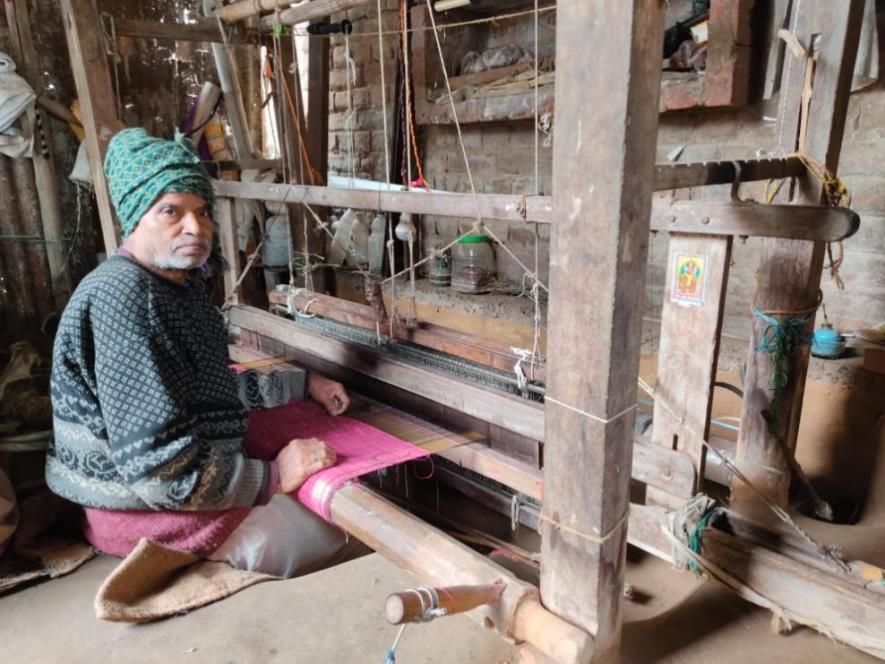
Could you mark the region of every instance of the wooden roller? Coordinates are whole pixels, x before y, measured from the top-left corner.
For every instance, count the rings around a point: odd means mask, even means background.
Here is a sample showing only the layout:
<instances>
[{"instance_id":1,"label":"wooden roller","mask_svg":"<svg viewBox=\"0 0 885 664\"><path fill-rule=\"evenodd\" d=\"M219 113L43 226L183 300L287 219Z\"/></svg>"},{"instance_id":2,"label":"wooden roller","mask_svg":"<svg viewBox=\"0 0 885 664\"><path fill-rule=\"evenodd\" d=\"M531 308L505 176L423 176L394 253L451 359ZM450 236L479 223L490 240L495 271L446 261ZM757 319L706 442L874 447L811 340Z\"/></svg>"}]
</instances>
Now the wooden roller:
<instances>
[{"instance_id":1,"label":"wooden roller","mask_svg":"<svg viewBox=\"0 0 885 664\"><path fill-rule=\"evenodd\" d=\"M385 604L385 616L392 625L414 622L424 622L437 617L465 612L480 606L496 603L506 587L503 582L485 585L470 585L433 588L425 587L407 590L389 595Z\"/></svg>"}]
</instances>

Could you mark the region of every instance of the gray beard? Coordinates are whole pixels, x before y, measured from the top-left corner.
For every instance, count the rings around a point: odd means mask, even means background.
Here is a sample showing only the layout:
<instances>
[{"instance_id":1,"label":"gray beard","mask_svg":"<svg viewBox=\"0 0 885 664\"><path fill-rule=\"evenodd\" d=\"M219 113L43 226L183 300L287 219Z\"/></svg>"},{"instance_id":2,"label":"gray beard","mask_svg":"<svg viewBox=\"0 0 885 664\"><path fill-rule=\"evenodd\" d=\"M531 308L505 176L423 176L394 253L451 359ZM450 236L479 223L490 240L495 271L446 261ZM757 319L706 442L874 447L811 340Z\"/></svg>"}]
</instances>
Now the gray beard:
<instances>
[{"instance_id":1,"label":"gray beard","mask_svg":"<svg viewBox=\"0 0 885 664\"><path fill-rule=\"evenodd\" d=\"M200 258L194 257L182 257L168 256L162 259L157 259L153 262L155 267L162 270L187 270L199 268L207 260L208 256Z\"/></svg>"}]
</instances>

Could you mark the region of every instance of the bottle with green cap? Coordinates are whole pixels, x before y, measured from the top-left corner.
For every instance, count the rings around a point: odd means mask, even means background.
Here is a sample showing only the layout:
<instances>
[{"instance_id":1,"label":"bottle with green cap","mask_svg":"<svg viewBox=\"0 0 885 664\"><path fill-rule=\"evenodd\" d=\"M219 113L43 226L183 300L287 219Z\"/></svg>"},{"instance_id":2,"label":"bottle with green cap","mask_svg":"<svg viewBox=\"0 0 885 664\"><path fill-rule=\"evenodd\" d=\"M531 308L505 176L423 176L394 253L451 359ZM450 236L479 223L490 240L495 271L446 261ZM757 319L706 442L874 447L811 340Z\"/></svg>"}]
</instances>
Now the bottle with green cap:
<instances>
[{"instance_id":1,"label":"bottle with green cap","mask_svg":"<svg viewBox=\"0 0 885 664\"><path fill-rule=\"evenodd\" d=\"M496 269L494 253L487 237L482 234L468 234L461 238L455 246L452 255L452 276L451 287L458 292L468 294L488 293L495 276Z\"/></svg>"}]
</instances>

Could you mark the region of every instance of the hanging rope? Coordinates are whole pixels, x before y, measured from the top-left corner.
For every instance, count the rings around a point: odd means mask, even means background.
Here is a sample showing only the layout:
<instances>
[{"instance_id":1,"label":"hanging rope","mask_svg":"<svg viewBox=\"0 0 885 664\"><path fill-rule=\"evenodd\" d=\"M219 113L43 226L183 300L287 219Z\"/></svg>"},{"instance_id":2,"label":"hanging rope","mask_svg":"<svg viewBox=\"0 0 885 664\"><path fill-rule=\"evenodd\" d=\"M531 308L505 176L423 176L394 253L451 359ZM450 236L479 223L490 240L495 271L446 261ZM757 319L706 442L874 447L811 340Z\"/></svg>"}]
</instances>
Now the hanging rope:
<instances>
[{"instance_id":1,"label":"hanging rope","mask_svg":"<svg viewBox=\"0 0 885 664\"><path fill-rule=\"evenodd\" d=\"M350 33L346 31L344 35L345 51L345 68L346 92L348 109L345 124L345 131L348 139L347 144L349 167L348 173L349 187L354 189L354 181L356 178L356 171L354 159L354 129L353 125L355 115L352 90L356 77L356 66L351 55L350 44Z\"/></svg>"}]
</instances>

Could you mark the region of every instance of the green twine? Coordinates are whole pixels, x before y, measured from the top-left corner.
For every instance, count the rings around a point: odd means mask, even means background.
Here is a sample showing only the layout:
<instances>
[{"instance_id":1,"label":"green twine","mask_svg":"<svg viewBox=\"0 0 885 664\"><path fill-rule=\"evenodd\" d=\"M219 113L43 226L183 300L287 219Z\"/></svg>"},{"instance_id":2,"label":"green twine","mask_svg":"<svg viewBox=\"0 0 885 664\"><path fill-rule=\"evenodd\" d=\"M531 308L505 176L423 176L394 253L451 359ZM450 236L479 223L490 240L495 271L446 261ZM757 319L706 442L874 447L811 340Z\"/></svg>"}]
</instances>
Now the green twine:
<instances>
[{"instance_id":1,"label":"green twine","mask_svg":"<svg viewBox=\"0 0 885 664\"><path fill-rule=\"evenodd\" d=\"M712 505L701 517L696 523L690 536L688 542L688 547L696 554L700 555L701 549L703 532L709 526L710 522L719 512L721 509ZM688 568L697 575L701 575L701 568L692 560L688 560Z\"/></svg>"},{"instance_id":2,"label":"green twine","mask_svg":"<svg viewBox=\"0 0 885 664\"><path fill-rule=\"evenodd\" d=\"M770 356L773 372L769 386L772 396L766 417L769 433L773 436L779 436L778 412L783 392L789 381L789 363L796 351L809 343L809 336L807 332L807 324L814 312L788 316L780 319L756 309L753 315L766 323L761 339L755 348L755 352L765 352Z\"/></svg>"},{"instance_id":3,"label":"green twine","mask_svg":"<svg viewBox=\"0 0 885 664\"><path fill-rule=\"evenodd\" d=\"M280 38L286 36L290 34L289 26L287 24L279 22L281 23L275 23L272 28L272 34L274 38Z\"/></svg>"}]
</instances>

